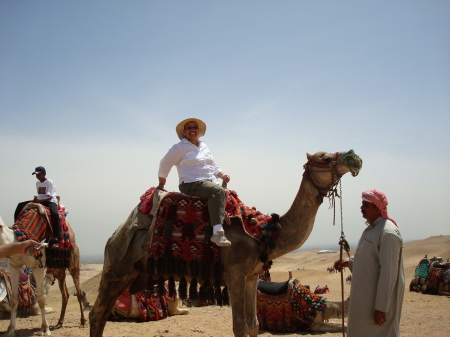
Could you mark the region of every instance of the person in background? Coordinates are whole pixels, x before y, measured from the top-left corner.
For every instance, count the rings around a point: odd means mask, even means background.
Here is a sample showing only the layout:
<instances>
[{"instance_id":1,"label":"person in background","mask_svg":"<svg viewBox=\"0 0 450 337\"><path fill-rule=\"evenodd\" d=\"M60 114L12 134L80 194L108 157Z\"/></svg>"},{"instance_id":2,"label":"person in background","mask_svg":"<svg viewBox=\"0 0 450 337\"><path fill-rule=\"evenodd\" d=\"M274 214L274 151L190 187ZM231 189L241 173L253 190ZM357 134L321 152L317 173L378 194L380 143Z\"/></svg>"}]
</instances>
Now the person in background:
<instances>
[{"instance_id":1,"label":"person in background","mask_svg":"<svg viewBox=\"0 0 450 337\"><path fill-rule=\"evenodd\" d=\"M333 266L338 270L348 266L352 272L352 279L347 329L347 337L389 337L400 336L400 321L403 297L405 289L405 280L402 256L402 249L403 241L397 223L388 216L387 206L388 202L384 193L376 190L369 190L362 193L362 201L361 212L366 221L367 228L363 232L354 255L350 259L336 261Z\"/></svg>"},{"instance_id":2,"label":"person in background","mask_svg":"<svg viewBox=\"0 0 450 337\"><path fill-rule=\"evenodd\" d=\"M53 226L53 231L54 241L50 245L51 248L59 248L59 241L62 240L62 234L60 220L58 212L58 203L56 189L55 185L51 179L46 178L46 171L44 167L40 166L35 168L34 172L32 172L32 175L35 175L38 180L36 183L37 193L34 197L32 203L39 203L44 206L48 207L51 213L51 219Z\"/></svg>"},{"instance_id":3,"label":"person in background","mask_svg":"<svg viewBox=\"0 0 450 337\"><path fill-rule=\"evenodd\" d=\"M210 222L213 227L213 234L210 240L218 245L224 247L232 244L225 236L223 226L225 212L226 194L224 188L218 184L218 177L228 184L230 177L224 174L222 170L214 160L212 155L206 144L198 139L206 133L206 124L199 119L193 118L189 118L180 122L176 127L176 131L178 136L181 141L171 147L165 156L161 160L158 174L159 180L158 189L164 189L169 172L173 166L177 167L179 179L179 190L186 195L208 198L208 209L210 217Z\"/></svg>"}]
</instances>

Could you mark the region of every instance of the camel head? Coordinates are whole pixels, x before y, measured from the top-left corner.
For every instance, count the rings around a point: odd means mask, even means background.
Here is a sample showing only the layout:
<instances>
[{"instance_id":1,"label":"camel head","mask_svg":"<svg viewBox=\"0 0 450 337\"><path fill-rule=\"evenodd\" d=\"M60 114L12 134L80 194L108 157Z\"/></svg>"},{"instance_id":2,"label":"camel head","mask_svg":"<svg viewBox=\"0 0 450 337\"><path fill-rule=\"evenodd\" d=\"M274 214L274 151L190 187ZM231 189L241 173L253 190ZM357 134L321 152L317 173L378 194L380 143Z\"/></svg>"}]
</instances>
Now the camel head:
<instances>
[{"instance_id":1,"label":"camel head","mask_svg":"<svg viewBox=\"0 0 450 337\"><path fill-rule=\"evenodd\" d=\"M345 173L350 172L354 177L358 175L362 167L362 159L352 150L346 152L327 153L327 152L320 151L314 154L307 154L308 161L304 166L306 175L310 177L315 187L320 191L322 195L327 195L328 191L334 186Z\"/></svg>"}]
</instances>

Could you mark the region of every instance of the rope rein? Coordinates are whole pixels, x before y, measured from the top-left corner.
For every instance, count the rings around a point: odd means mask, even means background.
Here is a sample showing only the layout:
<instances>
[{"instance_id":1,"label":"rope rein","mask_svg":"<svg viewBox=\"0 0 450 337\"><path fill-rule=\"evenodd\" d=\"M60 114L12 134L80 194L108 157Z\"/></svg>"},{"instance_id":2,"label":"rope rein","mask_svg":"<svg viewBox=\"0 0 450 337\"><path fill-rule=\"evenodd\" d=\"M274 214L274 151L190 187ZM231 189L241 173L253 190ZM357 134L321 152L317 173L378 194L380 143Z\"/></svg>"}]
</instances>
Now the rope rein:
<instances>
[{"instance_id":1,"label":"rope rein","mask_svg":"<svg viewBox=\"0 0 450 337\"><path fill-rule=\"evenodd\" d=\"M335 196L339 197L340 201L341 228L341 234L339 242L340 248L340 261L344 260L343 259L343 250L347 251L346 252L348 257L350 257L349 252L350 248L348 243L345 238L343 226L343 220L342 197L342 185L339 179L339 195L337 192L337 188L335 189L336 193L334 193L330 199L330 203L333 208L333 227L335 224ZM344 291L344 280L343 267L340 271L341 281L341 298L342 304L341 302L342 308L342 331L343 337L345 337L345 329L344 316L345 312Z\"/></svg>"}]
</instances>

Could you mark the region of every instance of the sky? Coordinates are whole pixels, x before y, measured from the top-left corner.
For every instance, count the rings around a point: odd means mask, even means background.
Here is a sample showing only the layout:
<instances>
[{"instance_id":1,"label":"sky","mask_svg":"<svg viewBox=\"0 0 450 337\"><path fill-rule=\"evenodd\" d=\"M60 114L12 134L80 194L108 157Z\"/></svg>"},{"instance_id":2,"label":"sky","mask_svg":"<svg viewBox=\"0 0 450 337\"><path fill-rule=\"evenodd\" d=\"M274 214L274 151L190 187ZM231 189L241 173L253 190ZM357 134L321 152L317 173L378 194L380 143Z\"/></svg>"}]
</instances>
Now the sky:
<instances>
[{"instance_id":1,"label":"sky","mask_svg":"<svg viewBox=\"0 0 450 337\"><path fill-rule=\"evenodd\" d=\"M75 233L82 257L103 254L106 241L129 215L147 189L158 184L159 162L171 146L178 142L174 127L183 119L193 117L202 119L208 125L204 140L225 173L232 177L229 185L246 205L255 207L264 214L283 214L289 209L299 188L307 153L347 151L353 149L364 160L360 176L345 175L342 179L343 234L353 250L365 226L360 210L362 191L375 188L387 194L389 215L398 222L404 242L450 233L450 2L445 0L343 1L292 0L188 1L54 1L4 1L0 2L0 152L1 174L0 215L8 226L12 226L15 207L19 202L32 199L36 192L33 171L36 166L44 166L69 212L68 219ZM333 213L326 198L317 215L314 228L303 248L338 248L341 224L339 207L333 224ZM173 167L166 188L178 192L177 171Z\"/></svg>"}]
</instances>

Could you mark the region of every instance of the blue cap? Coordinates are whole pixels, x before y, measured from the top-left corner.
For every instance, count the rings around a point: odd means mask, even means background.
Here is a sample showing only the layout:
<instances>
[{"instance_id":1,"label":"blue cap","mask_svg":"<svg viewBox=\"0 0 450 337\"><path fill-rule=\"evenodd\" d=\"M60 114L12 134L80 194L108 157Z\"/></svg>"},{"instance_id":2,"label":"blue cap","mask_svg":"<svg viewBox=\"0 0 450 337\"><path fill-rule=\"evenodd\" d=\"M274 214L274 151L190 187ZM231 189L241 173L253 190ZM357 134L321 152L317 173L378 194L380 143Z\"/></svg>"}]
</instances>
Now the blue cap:
<instances>
[{"instance_id":1,"label":"blue cap","mask_svg":"<svg viewBox=\"0 0 450 337\"><path fill-rule=\"evenodd\" d=\"M46 171L44 167L42 166L38 166L40 167L36 167L34 172L31 174L34 175L38 173L46 173Z\"/></svg>"}]
</instances>

